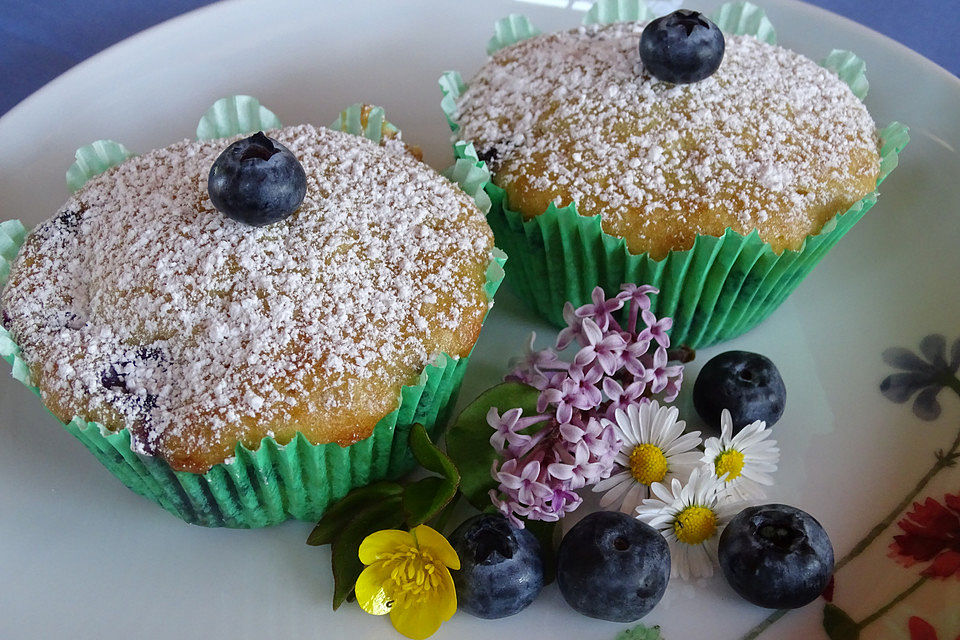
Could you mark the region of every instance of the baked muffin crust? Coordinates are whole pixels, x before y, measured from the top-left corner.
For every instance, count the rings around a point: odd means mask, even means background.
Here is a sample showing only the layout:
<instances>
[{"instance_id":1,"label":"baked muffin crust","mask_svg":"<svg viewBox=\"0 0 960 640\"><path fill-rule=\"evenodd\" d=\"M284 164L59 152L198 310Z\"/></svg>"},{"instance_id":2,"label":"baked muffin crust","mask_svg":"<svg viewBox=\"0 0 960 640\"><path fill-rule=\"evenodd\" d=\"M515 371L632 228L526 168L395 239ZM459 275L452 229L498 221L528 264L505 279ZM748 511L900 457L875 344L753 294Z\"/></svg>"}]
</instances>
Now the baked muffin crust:
<instances>
[{"instance_id":1,"label":"baked muffin crust","mask_svg":"<svg viewBox=\"0 0 960 640\"><path fill-rule=\"evenodd\" d=\"M165 459L175 469L201 473L232 455L238 441L253 450L269 435L283 445L301 431L311 442L350 444L370 435L377 421L396 408L401 385L414 383L423 367L441 351L456 357L469 355L490 302L483 290L492 247L492 233L469 195L409 155L399 140L378 145L345 133L304 125L267 132L297 155L307 173L307 195L299 211L284 221L259 229L230 220L214 209L206 192L207 173L216 156L235 139L180 143L135 157L91 180L49 221L38 226L25 241L0 300L4 323L18 342L47 406L64 422L77 415L111 429L130 428L134 450Z\"/></svg>"},{"instance_id":2,"label":"baked muffin crust","mask_svg":"<svg viewBox=\"0 0 960 640\"><path fill-rule=\"evenodd\" d=\"M745 236L754 229L776 251L798 249L807 236L818 232L827 221L875 189L879 170L878 139L874 123L862 103L835 74L799 54L744 36L726 35L726 52L719 70L706 80L687 85L672 85L655 80L640 63L638 48L643 22L592 26L530 38L496 52L474 77L458 103L459 138L474 142L480 155L491 163L495 183L507 192L509 204L528 219L542 213L552 201L560 207L574 201L581 216L600 215L603 231L625 239L629 251L662 258L671 250L689 249L698 234L721 236L728 227Z\"/></svg>"}]
</instances>

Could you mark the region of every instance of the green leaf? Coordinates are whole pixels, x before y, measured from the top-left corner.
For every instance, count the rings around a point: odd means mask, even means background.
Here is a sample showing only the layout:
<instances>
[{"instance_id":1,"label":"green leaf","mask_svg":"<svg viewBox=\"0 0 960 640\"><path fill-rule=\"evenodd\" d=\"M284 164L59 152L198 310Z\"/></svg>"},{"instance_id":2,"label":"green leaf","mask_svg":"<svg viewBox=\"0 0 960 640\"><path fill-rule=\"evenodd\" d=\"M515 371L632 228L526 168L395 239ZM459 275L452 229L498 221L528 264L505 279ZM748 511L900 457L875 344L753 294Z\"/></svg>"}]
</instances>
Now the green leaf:
<instances>
[{"instance_id":1,"label":"green leaf","mask_svg":"<svg viewBox=\"0 0 960 640\"><path fill-rule=\"evenodd\" d=\"M533 520L524 520L525 527L538 539L541 547L541 556L544 568L544 585L549 584L553 582L556 576L556 566L557 550L563 532L558 522L548 522Z\"/></svg>"},{"instance_id":2,"label":"green leaf","mask_svg":"<svg viewBox=\"0 0 960 640\"><path fill-rule=\"evenodd\" d=\"M385 500L369 505L353 517L333 540L331 559L334 582L333 609L337 609L354 589L357 580L364 567L358 556L359 547L367 536L377 531L399 527L404 521L401 496L391 496Z\"/></svg>"},{"instance_id":3,"label":"green leaf","mask_svg":"<svg viewBox=\"0 0 960 640\"><path fill-rule=\"evenodd\" d=\"M860 633L860 627L851 617L838 607L832 604L827 604L824 609L823 622L823 626L828 636L832 640L858 640Z\"/></svg>"},{"instance_id":4,"label":"green leaf","mask_svg":"<svg viewBox=\"0 0 960 640\"><path fill-rule=\"evenodd\" d=\"M661 635L659 626L647 627L642 624L640 624L635 627L623 631L616 636L615 640L664 640Z\"/></svg>"},{"instance_id":5,"label":"green leaf","mask_svg":"<svg viewBox=\"0 0 960 640\"><path fill-rule=\"evenodd\" d=\"M492 464L498 457L489 440L494 431L485 420L490 407L497 407L501 414L512 408L520 407L527 416L535 414L539 393L535 388L516 382L508 382L496 386L481 394L474 402L467 406L449 429L446 438L447 452L460 473L461 479L460 483L461 491L470 503L479 510L483 510L491 504L488 495L489 490L496 489L497 484L490 474Z\"/></svg>"},{"instance_id":6,"label":"green leaf","mask_svg":"<svg viewBox=\"0 0 960 640\"><path fill-rule=\"evenodd\" d=\"M379 482L352 491L326 511L322 518L310 534L307 540L308 545L319 546L332 543L340 531L361 511L372 504L377 503L387 498L400 496L403 490L402 486L395 482Z\"/></svg>"},{"instance_id":7,"label":"green leaf","mask_svg":"<svg viewBox=\"0 0 960 640\"><path fill-rule=\"evenodd\" d=\"M422 479L409 485L404 489L403 498L403 506L407 525L410 529L429 520L435 516L449 503L456 493L457 485L445 478L435 476Z\"/></svg>"},{"instance_id":8,"label":"green leaf","mask_svg":"<svg viewBox=\"0 0 960 640\"><path fill-rule=\"evenodd\" d=\"M429 523L431 527L440 533L446 536L447 526L451 517L456 510L457 505L462 495L458 490L453 497Z\"/></svg>"},{"instance_id":9,"label":"green leaf","mask_svg":"<svg viewBox=\"0 0 960 640\"><path fill-rule=\"evenodd\" d=\"M456 494L460 481L460 475L452 460L432 442L424 426L418 423L414 425L410 432L409 443L415 458L426 469L442 475L444 477L428 477L408 485L403 489L403 503L407 526L412 528L437 516Z\"/></svg>"},{"instance_id":10,"label":"green leaf","mask_svg":"<svg viewBox=\"0 0 960 640\"><path fill-rule=\"evenodd\" d=\"M426 469L440 474L448 481L454 485L454 489L459 485L460 475L456 467L449 457L432 442L423 424L416 423L410 431L409 441L413 454L419 463Z\"/></svg>"}]
</instances>

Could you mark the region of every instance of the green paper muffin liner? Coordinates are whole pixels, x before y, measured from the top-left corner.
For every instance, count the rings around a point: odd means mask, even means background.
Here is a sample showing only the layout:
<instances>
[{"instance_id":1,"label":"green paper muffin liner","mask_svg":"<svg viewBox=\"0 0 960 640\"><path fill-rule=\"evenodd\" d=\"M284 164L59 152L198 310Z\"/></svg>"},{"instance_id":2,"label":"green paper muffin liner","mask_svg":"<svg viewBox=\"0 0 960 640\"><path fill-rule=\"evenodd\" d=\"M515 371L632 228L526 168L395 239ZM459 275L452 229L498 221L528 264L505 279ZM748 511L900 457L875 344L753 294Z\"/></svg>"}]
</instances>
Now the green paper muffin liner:
<instances>
[{"instance_id":1,"label":"green paper muffin liner","mask_svg":"<svg viewBox=\"0 0 960 640\"><path fill-rule=\"evenodd\" d=\"M384 109L378 106L372 106L367 115L367 126L363 126L362 121L364 104L354 103L340 113L335 121L330 125L331 129L359 135L379 144L384 135L396 134L399 138L401 131L386 119Z\"/></svg>"},{"instance_id":2,"label":"green paper muffin liner","mask_svg":"<svg viewBox=\"0 0 960 640\"><path fill-rule=\"evenodd\" d=\"M77 192L88 180L97 175L135 155L134 153L121 144L110 140L98 140L78 149L75 154L76 160L69 168L66 174L67 185L71 192Z\"/></svg>"},{"instance_id":3,"label":"green paper muffin liner","mask_svg":"<svg viewBox=\"0 0 960 640\"><path fill-rule=\"evenodd\" d=\"M426 365L415 382L402 387L396 409L379 421L369 437L345 448L335 443L312 444L300 433L289 443L281 446L272 438L264 438L254 451L238 444L232 458L201 474L173 470L164 460L132 451L128 429L112 432L99 424L76 417L64 426L115 476L134 492L150 499L189 524L253 529L293 519L317 521L328 506L353 489L377 480L395 478L413 469L416 463L407 443L412 424L421 423L435 440L448 420L470 357L456 358L442 352ZM0 290L6 284L11 266L26 236L26 230L18 220L0 222ZM13 376L40 397L14 338L0 325L0 354L11 366ZM477 169L470 171L462 164L451 168L453 179L467 193L490 207L482 183L476 180ZM485 292L491 303L504 275L505 254L494 247L486 275ZM209 126L233 135L250 131L243 125L209 122ZM122 161L122 158L99 166L87 179ZM344 127L349 132L363 136L363 132Z\"/></svg>"},{"instance_id":4,"label":"green paper muffin liner","mask_svg":"<svg viewBox=\"0 0 960 640\"><path fill-rule=\"evenodd\" d=\"M819 233L807 237L799 249L777 253L754 231L744 236L728 228L721 237L698 235L691 249L671 252L664 258L656 261L647 254L631 254L623 240L602 231L600 216L587 217L577 214L576 203L560 208L551 203L545 212L528 220L510 208L504 191L489 181L484 188L492 201L488 219L498 245L511 258L506 267L507 282L536 312L557 326L565 326L562 311L566 301L578 306L589 303L592 290L600 285L610 297L618 293L623 283L651 284L661 292L651 297L654 314L673 317L672 343L701 348L739 336L764 320L786 299L833 245L877 202L878 191L872 192L825 224ZM721 27L770 41L776 37L762 9L744 1L722 5L713 15ZM863 61L847 51L833 51L821 64L835 71L862 101L868 87ZM899 154L909 141L908 128L896 121L878 133L881 141L878 186L898 164ZM457 133L456 101L468 88L458 72L446 72L439 81L443 95L441 106L452 131ZM639 12L630 3L605 0L602 11L590 10L586 22L617 22ZM461 140L453 145L457 161L478 162L473 145ZM526 33L535 34L537 30L527 22ZM618 12L625 7L627 17Z\"/></svg>"},{"instance_id":5,"label":"green paper muffin liner","mask_svg":"<svg viewBox=\"0 0 960 640\"><path fill-rule=\"evenodd\" d=\"M245 95L234 95L217 100L200 119L196 132L196 139L202 141L230 137L234 135L253 133L282 127L280 120L273 112L261 105L256 98Z\"/></svg>"},{"instance_id":6,"label":"green paper muffin liner","mask_svg":"<svg viewBox=\"0 0 960 640\"><path fill-rule=\"evenodd\" d=\"M641 0L598 0L587 12L582 21L583 25L598 24L607 24L620 21L645 21L652 20L656 16L646 3Z\"/></svg>"},{"instance_id":7,"label":"green paper muffin liner","mask_svg":"<svg viewBox=\"0 0 960 640\"><path fill-rule=\"evenodd\" d=\"M497 21L494 27L495 33L488 42L487 53L491 55L501 49L523 40L540 34L540 30L533 26L529 19L525 16L520 14L512 14Z\"/></svg>"},{"instance_id":8,"label":"green paper muffin liner","mask_svg":"<svg viewBox=\"0 0 960 640\"><path fill-rule=\"evenodd\" d=\"M774 27L761 8L749 2L744 1L726 2L710 15L710 19L725 33L737 35L750 35L762 41L772 45L776 45L776 33Z\"/></svg>"}]
</instances>

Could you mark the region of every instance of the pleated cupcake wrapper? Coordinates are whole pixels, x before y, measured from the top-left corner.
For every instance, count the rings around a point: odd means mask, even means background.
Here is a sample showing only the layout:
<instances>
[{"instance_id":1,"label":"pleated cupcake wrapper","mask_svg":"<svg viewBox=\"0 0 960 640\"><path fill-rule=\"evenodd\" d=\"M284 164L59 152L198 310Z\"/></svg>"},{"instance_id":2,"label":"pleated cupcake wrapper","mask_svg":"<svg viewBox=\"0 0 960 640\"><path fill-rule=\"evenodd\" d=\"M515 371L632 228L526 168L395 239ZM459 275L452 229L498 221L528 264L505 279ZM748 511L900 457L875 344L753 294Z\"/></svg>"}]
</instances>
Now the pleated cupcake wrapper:
<instances>
[{"instance_id":1,"label":"pleated cupcake wrapper","mask_svg":"<svg viewBox=\"0 0 960 640\"><path fill-rule=\"evenodd\" d=\"M402 386L397 409L380 420L369 437L345 448L335 443L311 444L301 433L285 446L265 437L255 450L237 444L233 457L202 474L174 471L163 459L133 452L128 429L112 432L101 425L76 417L65 426L108 470L134 492L147 497L186 522L200 525L252 528L276 524L291 518L316 522L329 505L355 488L380 479L398 478L416 465L408 444L408 434L413 424L421 422L436 439L450 416L469 358L440 354L425 366L414 384ZM278 120L251 97L241 96L222 100L204 116L198 131L216 131L218 135L231 136L280 125ZM7 281L10 268L27 234L19 220L0 222L0 289ZM13 376L40 397L15 339L0 325L0 354L11 366ZM95 142L91 147L103 147L108 153L78 152L78 159L92 157L95 161L86 162L78 189L86 180L112 167L132 153ZM489 201L477 176L478 167L467 167L463 163L450 169L451 177L466 192L489 208ZM504 277L505 254L494 248L483 286L490 302ZM358 104L345 110L341 129L361 136L368 132L352 130ZM382 112L376 112L375 117L379 139Z\"/></svg>"},{"instance_id":2,"label":"pleated cupcake wrapper","mask_svg":"<svg viewBox=\"0 0 960 640\"><path fill-rule=\"evenodd\" d=\"M250 134L255 132L281 128L282 124L279 118L252 96L242 95L234 95L217 100L200 119L196 131L196 139L202 141L225 138L240 134Z\"/></svg>"},{"instance_id":3,"label":"pleated cupcake wrapper","mask_svg":"<svg viewBox=\"0 0 960 640\"><path fill-rule=\"evenodd\" d=\"M97 423L75 418L64 427L87 447L107 469L133 491L152 500L182 519L193 524L247 528L267 526L289 519L317 520L330 503L347 494L350 490L379 479L397 477L413 469L414 460L406 442L412 424L423 423L434 438L447 421L470 357L455 358L443 353L425 367L416 384L402 387L398 408L378 422L371 436L346 448L333 443L314 445L299 434L289 444L279 446L273 438L264 438L255 451L238 444L233 460L216 465L204 474L175 471L162 459L133 452L127 428L113 433ZM25 231L18 221L0 223L0 285L6 280L10 265L23 241ZM14 376L39 396L18 346L6 329L0 327L0 354L11 365ZM502 279L505 257L498 250L488 269L485 289L491 299Z\"/></svg>"},{"instance_id":4,"label":"pleated cupcake wrapper","mask_svg":"<svg viewBox=\"0 0 960 640\"><path fill-rule=\"evenodd\" d=\"M448 418L468 362L468 357L455 359L444 354L434 363L426 366L417 384L403 388L399 408L381 420L368 438L344 448L334 443L314 445L299 433L290 443L280 446L273 438L265 438L253 452L238 444L232 461L216 465L204 474L174 471L162 459L138 454L131 449L130 433L125 429L115 433L107 431L98 424L75 418L65 428L81 441L107 469L132 490L156 502L168 511L193 524L247 528L260 527L279 523L291 518L312 521L318 520L328 506L355 488L383 478L395 478L411 470L415 462L407 445L408 432L414 423L423 423L434 438Z\"/></svg>"},{"instance_id":5,"label":"pleated cupcake wrapper","mask_svg":"<svg viewBox=\"0 0 960 640\"><path fill-rule=\"evenodd\" d=\"M504 191L490 182L484 187L492 202L488 218L498 246L511 258L506 267L507 282L536 312L559 327L566 325L561 314L566 301L578 306L589 303L592 290L601 285L609 297L618 293L623 283L651 284L661 291L652 297L652 309L659 317L673 317L672 343L701 348L736 337L762 322L786 299L833 245L877 202L878 192L871 193L825 224L819 233L807 237L800 248L778 254L753 231L745 236L728 229L721 237L698 235L691 250L673 251L661 260L628 252L625 241L602 231L600 216L579 216L575 202L561 209L552 204L543 213L528 220L510 208ZM711 17L725 31L754 36L772 44L776 34L762 10L747 1L723 4ZM862 101L868 88L863 62L850 52L835 50L820 64L835 71ZM907 126L894 122L881 131L880 170L877 187L898 164L899 154L909 141ZM586 15L585 23L616 22L644 12L641 0L602 0ZM456 101L468 88L458 72L446 72L439 81L443 95L441 105L453 133L458 132ZM539 33L533 25L513 15L496 28L496 38L508 45ZM473 145L461 140L453 145L457 160L477 160Z\"/></svg>"}]
</instances>

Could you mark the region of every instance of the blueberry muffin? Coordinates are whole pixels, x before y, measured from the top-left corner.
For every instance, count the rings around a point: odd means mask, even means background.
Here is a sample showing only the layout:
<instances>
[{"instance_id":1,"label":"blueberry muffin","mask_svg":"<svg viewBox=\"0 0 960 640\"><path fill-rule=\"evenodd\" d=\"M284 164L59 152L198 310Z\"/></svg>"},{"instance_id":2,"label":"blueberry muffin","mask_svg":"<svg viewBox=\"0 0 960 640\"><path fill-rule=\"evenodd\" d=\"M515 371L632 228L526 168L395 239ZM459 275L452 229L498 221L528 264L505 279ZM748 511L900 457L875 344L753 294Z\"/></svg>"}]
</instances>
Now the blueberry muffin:
<instances>
[{"instance_id":1,"label":"blueberry muffin","mask_svg":"<svg viewBox=\"0 0 960 640\"><path fill-rule=\"evenodd\" d=\"M75 418L98 424L105 434L126 431L139 460L160 461L192 483L218 465L237 465L236 452L281 451L296 440L303 446L328 444L347 453L319 451L305 470L321 476L334 472L340 496L352 485L397 472L395 442L353 453L350 446L369 438L385 419L388 431L411 426L396 418L403 388L423 384L427 368L460 370L428 385L405 412L432 429L454 392L489 307L488 272L492 259L492 233L471 197L411 155L400 141L385 138L380 146L362 137L304 124L266 132L256 144L241 140L242 162L266 162L285 147L302 166L306 193L294 214L264 227L233 219L215 208L207 189L212 165L234 139L179 143L131 158L87 182L56 215L27 235L0 299L4 327L15 341L46 406L65 424ZM333 495L327 486L297 513L280 514L313 519ZM268 473L290 485L308 483L285 467L289 459ZM251 525L243 520L221 522L207 512L184 517L207 524ZM345 470L323 468L341 458L353 465Z\"/></svg>"},{"instance_id":2,"label":"blueberry muffin","mask_svg":"<svg viewBox=\"0 0 960 640\"><path fill-rule=\"evenodd\" d=\"M599 215L604 232L625 239L629 251L662 259L669 251L690 249L698 235L722 236L728 227L744 236L754 229L777 252L797 248L829 220L875 189L879 170L879 142L874 122L861 102L837 75L799 54L746 36L727 35L722 65L710 78L688 84L671 84L654 78L639 58L638 45L645 24L636 22L589 26L528 39L495 53L474 77L459 102L460 137L474 142L480 157L488 160L496 184L505 191L510 206L529 218L543 213L551 202L561 206L575 202L581 216Z\"/></svg>"},{"instance_id":3,"label":"blueberry muffin","mask_svg":"<svg viewBox=\"0 0 960 640\"><path fill-rule=\"evenodd\" d=\"M725 34L699 13L682 10L655 22L631 21L587 25L559 33L529 36L496 51L467 84L452 83L450 120L459 140L469 141L493 173L491 222L499 245L518 259L508 266L508 278L540 313L561 324L563 303L585 304L594 285L615 293L624 280L657 285L661 292L655 300L658 315L675 316L674 337L692 346L704 346L746 331L776 307L821 256L875 200L881 173L881 136L863 103L836 71L751 35ZM680 64L679 75L664 74L662 56L689 47L696 62L713 56L717 64L705 74ZM718 45L692 42L712 37ZM643 60L641 40L649 42Z\"/></svg>"}]
</instances>

